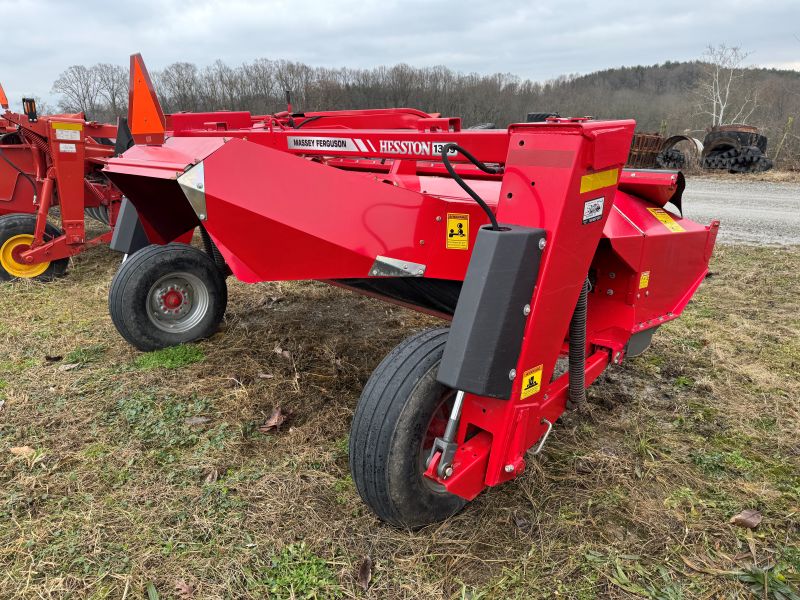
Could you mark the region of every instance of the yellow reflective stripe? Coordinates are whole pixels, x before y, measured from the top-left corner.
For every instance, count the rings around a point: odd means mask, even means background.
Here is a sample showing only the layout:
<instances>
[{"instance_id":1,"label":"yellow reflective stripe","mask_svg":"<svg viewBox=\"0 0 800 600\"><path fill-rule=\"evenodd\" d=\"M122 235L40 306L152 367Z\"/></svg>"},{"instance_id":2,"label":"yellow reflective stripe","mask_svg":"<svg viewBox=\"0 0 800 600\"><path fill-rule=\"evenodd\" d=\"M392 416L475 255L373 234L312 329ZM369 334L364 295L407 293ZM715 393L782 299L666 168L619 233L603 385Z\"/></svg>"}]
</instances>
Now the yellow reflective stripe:
<instances>
[{"instance_id":1,"label":"yellow reflective stripe","mask_svg":"<svg viewBox=\"0 0 800 600\"><path fill-rule=\"evenodd\" d=\"M580 193L585 193L594 191L603 188L615 185L618 181L619 169L610 169L605 171L584 175L581 179Z\"/></svg>"},{"instance_id":2,"label":"yellow reflective stripe","mask_svg":"<svg viewBox=\"0 0 800 600\"><path fill-rule=\"evenodd\" d=\"M71 130L75 130L79 131L83 129L83 123L72 123L60 122L52 121L52 129Z\"/></svg>"}]
</instances>

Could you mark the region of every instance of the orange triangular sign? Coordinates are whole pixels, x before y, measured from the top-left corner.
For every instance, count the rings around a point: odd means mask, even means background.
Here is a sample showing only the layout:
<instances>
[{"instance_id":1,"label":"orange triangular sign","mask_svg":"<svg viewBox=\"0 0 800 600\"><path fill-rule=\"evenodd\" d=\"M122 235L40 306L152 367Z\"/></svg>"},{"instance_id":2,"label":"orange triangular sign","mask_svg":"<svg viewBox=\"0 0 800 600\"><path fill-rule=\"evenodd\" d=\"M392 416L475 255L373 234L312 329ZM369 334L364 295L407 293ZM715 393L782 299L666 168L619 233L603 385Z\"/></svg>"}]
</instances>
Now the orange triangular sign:
<instances>
[{"instance_id":1,"label":"orange triangular sign","mask_svg":"<svg viewBox=\"0 0 800 600\"><path fill-rule=\"evenodd\" d=\"M140 54L135 54L131 56L130 72L128 124L132 135L136 143L147 144L163 144L166 121L148 73Z\"/></svg>"},{"instance_id":2,"label":"orange triangular sign","mask_svg":"<svg viewBox=\"0 0 800 600\"><path fill-rule=\"evenodd\" d=\"M0 107L4 109L8 109L9 107L8 99L2 86L2 84L0 84Z\"/></svg>"}]
</instances>

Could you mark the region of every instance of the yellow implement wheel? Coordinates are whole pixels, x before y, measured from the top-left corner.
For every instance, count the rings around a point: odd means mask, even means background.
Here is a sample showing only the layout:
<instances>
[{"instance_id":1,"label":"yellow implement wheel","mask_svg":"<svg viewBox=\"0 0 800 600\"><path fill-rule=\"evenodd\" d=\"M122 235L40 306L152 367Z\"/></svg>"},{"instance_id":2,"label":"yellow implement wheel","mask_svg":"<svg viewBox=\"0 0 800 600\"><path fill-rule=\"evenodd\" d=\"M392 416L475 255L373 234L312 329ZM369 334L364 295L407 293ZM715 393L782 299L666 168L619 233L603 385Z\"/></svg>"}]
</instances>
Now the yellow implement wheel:
<instances>
[{"instance_id":1,"label":"yellow implement wheel","mask_svg":"<svg viewBox=\"0 0 800 600\"><path fill-rule=\"evenodd\" d=\"M34 264L29 264L24 262L21 257L22 253L29 249L34 239L33 235L27 234L18 234L7 239L0 248L0 265L9 275L19 278L35 278L45 273L50 265L50 261Z\"/></svg>"}]
</instances>

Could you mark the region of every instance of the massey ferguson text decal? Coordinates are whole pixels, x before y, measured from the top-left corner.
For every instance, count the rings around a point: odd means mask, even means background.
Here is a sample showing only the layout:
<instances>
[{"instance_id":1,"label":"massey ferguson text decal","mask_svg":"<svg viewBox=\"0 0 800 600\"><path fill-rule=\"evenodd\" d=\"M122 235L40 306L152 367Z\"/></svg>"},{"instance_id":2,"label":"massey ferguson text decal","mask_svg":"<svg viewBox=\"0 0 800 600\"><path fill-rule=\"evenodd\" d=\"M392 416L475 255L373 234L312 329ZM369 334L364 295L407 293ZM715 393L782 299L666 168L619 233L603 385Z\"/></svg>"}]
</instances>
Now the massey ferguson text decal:
<instances>
[{"instance_id":1,"label":"massey ferguson text decal","mask_svg":"<svg viewBox=\"0 0 800 600\"><path fill-rule=\"evenodd\" d=\"M355 145L354 141L349 138L327 137L298 137L287 136L289 150L304 150L323 151L327 150L336 151L361 152L361 148Z\"/></svg>"},{"instance_id":2,"label":"massey ferguson text decal","mask_svg":"<svg viewBox=\"0 0 800 600\"><path fill-rule=\"evenodd\" d=\"M378 140L378 148L372 141L355 138L333 137L313 137L287 136L288 147L290 150L323 152L330 151L334 153L343 152L356 152L367 155L390 154L432 157L440 156L443 148L448 142L436 142L405 140ZM450 157L458 154L456 150L452 149L447 153Z\"/></svg>"}]
</instances>

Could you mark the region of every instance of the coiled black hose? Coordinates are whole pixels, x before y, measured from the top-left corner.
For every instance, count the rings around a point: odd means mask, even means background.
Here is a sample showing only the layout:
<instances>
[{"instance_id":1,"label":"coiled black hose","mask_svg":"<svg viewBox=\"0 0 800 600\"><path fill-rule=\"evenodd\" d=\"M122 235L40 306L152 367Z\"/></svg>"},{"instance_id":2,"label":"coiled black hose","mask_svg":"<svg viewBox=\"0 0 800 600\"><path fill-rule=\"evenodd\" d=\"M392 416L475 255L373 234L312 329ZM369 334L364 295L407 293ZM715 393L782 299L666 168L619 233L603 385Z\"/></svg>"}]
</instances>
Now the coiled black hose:
<instances>
[{"instance_id":1,"label":"coiled black hose","mask_svg":"<svg viewBox=\"0 0 800 600\"><path fill-rule=\"evenodd\" d=\"M441 154L442 161L446 169L451 176L458 184L482 208L487 215L492 225L492 229L496 231L499 227L496 217L490 208L482 198L471 188L466 183L456 172L449 159L448 154L451 150L456 150L460 152L474 165L481 170L490 174L502 173L502 168L489 167L474 157L472 154L462 147L454 143L447 143L442 147Z\"/></svg>"},{"instance_id":2,"label":"coiled black hose","mask_svg":"<svg viewBox=\"0 0 800 600\"><path fill-rule=\"evenodd\" d=\"M586 400L585 370L586 360L586 336L589 282L588 277L583 284L576 307L570 322L569 333L569 375L568 400L571 408L575 408Z\"/></svg>"}]
</instances>

